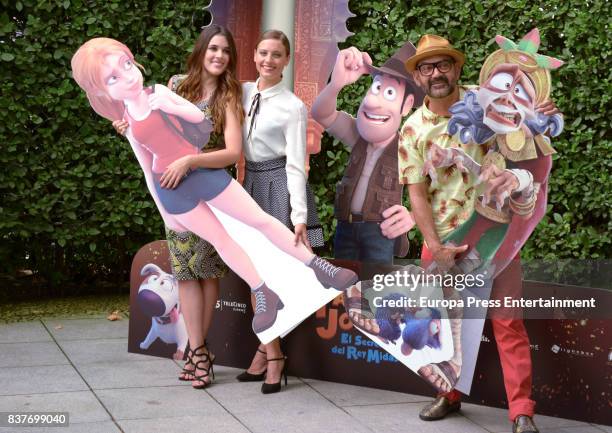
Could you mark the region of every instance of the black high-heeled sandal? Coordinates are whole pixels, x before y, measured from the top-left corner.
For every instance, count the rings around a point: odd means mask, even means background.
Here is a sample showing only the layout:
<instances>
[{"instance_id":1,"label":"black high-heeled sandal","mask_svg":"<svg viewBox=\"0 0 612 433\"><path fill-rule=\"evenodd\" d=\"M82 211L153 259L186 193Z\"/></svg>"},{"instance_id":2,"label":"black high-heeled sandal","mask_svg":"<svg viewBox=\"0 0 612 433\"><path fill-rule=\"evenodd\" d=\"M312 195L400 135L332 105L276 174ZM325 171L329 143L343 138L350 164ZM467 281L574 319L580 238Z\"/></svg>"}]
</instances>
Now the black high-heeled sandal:
<instances>
[{"instance_id":1,"label":"black high-heeled sandal","mask_svg":"<svg viewBox=\"0 0 612 433\"><path fill-rule=\"evenodd\" d=\"M214 361L214 358L211 358L206 342L204 344L194 349L192 353L194 358L199 358L194 364L195 368L193 373L194 377L193 382L197 381L202 383L199 385L191 385L195 389L203 389L210 385L213 382L207 382L203 380L211 374L213 381L215 377L213 365ZM197 370L204 371L204 374L196 374Z\"/></svg>"},{"instance_id":2,"label":"black high-heeled sandal","mask_svg":"<svg viewBox=\"0 0 612 433\"><path fill-rule=\"evenodd\" d=\"M287 371L288 358L284 355L281 357L271 359L267 359L268 364L270 362L283 360L284 362L283 368L281 372L281 376L279 381L275 383L271 384L265 383L262 384L261 391L263 394L267 394L279 392L281 389L281 382L284 376L285 387L287 384L287 378L286 369Z\"/></svg>"},{"instance_id":3,"label":"black high-heeled sandal","mask_svg":"<svg viewBox=\"0 0 612 433\"><path fill-rule=\"evenodd\" d=\"M187 358L178 379L181 381L193 381L194 379L193 373L195 369L187 369L186 367L191 366L189 365L194 365L193 360L194 351L189 347L186 354ZM204 341L204 345L208 352L212 362L214 363L215 359L215 355L211 353L208 347L206 338Z\"/></svg>"},{"instance_id":4,"label":"black high-heeled sandal","mask_svg":"<svg viewBox=\"0 0 612 433\"><path fill-rule=\"evenodd\" d=\"M255 382L264 380L267 370L267 366L266 368L262 373L258 374L254 374L250 373L247 371L245 371L237 376L236 377L237 380L241 382ZM266 352L262 350L258 347L256 352L262 353L265 357L266 353Z\"/></svg>"},{"instance_id":5,"label":"black high-heeled sandal","mask_svg":"<svg viewBox=\"0 0 612 433\"><path fill-rule=\"evenodd\" d=\"M192 355L193 355L193 351L189 348L186 355L187 359L180 374L178 378L181 381L193 381L193 374L194 370L185 368L191 365L194 365Z\"/></svg>"}]
</instances>

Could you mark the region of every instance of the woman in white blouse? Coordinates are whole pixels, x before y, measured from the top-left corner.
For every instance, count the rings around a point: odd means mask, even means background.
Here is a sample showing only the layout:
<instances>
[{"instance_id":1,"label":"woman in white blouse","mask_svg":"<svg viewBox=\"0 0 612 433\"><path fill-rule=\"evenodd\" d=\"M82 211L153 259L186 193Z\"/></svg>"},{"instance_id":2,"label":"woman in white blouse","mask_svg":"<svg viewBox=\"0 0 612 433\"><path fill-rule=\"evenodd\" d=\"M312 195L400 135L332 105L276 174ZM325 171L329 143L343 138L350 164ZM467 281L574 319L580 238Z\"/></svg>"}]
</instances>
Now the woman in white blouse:
<instances>
[{"instance_id":1,"label":"woman in white blouse","mask_svg":"<svg viewBox=\"0 0 612 433\"><path fill-rule=\"evenodd\" d=\"M283 32L271 29L262 34L255 50L254 59L259 76L256 82L243 84L243 105L245 112L245 121L243 125L243 146L246 162L244 187L264 211L274 216L295 232L295 243L301 242L309 248L323 246L323 233L317 214L313 195L308 186L305 168L307 109L303 102L281 84L282 72L289 62L290 50L289 40ZM281 376L285 373L286 359L281 350L279 338L266 345L260 344L249 368L237 377L239 381L256 381L265 380L262 389L263 394L280 391Z\"/></svg>"}]
</instances>

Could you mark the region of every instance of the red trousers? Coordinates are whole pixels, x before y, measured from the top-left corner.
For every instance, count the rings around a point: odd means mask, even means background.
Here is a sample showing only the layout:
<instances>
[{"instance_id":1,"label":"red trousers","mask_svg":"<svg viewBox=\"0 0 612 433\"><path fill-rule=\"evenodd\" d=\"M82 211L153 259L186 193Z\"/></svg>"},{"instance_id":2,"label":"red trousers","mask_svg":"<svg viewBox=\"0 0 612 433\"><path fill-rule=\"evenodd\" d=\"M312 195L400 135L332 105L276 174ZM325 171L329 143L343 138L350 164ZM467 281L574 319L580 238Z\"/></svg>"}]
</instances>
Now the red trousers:
<instances>
[{"instance_id":1,"label":"red trousers","mask_svg":"<svg viewBox=\"0 0 612 433\"><path fill-rule=\"evenodd\" d=\"M492 318L491 321L500 359L509 408L509 418L512 423L518 415L534 416L535 403L531 398L532 379L531 375L532 369L530 343L523 321L519 314L510 314L506 312L498 318ZM516 299L522 295L522 274L518 255L494 281L491 295L491 299L501 299L505 296L510 296ZM460 400L461 395L456 389L444 394L451 401ZM422 256L422 261L432 261L433 259L427 247L423 245Z\"/></svg>"}]
</instances>

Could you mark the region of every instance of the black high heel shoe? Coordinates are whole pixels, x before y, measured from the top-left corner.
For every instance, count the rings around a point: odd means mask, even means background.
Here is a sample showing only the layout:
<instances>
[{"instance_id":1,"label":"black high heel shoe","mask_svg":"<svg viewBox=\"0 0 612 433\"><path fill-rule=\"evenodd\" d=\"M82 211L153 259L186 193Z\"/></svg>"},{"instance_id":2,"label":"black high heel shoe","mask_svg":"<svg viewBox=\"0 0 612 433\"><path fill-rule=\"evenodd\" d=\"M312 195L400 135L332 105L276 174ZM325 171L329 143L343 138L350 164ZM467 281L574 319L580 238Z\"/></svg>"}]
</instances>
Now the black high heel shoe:
<instances>
[{"instance_id":1,"label":"black high heel shoe","mask_svg":"<svg viewBox=\"0 0 612 433\"><path fill-rule=\"evenodd\" d=\"M270 384L264 382L261 387L261 391L263 394L267 394L279 392L281 389L281 382L284 376L285 387L287 384L287 378L286 369L287 371L288 358L284 355L281 357L271 359L267 359L267 362L280 361L284 361L283 370L282 368L280 380L276 383Z\"/></svg>"},{"instance_id":2,"label":"black high heel shoe","mask_svg":"<svg viewBox=\"0 0 612 433\"><path fill-rule=\"evenodd\" d=\"M191 366L189 365L194 365L193 360L194 351L189 347L186 354L187 358L178 379L181 381L194 381L194 369L187 369L186 367ZM211 362L214 362L216 357L212 354L208 348L207 340L205 338L204 342L204 346L207 350L211 359Z\"/></svg>"},{"instance_id":3,"label":"black high heel shoe","mask_svg":"<svg viewBox=\"0 0 612 433\"><path fill-rule=\"evenodd\" d=\"M193 351L189 348L186 355L187 359L181 372L178 379L181 381L191 381L193 380L193 376L194 370L185 368L191 365L194 365L192 355L193 357Z\"/></svg>"},{"instance_id":4,"label":"black high heel shoe","mask_svg":"<svg viewBox=\"0 0 612 433\"><path fill-rule=\"evenodd\" d=\"M192 351L193 358L199 358L194 364L195 368L193 372L193 381L198 381L202 383L199 385L191 385L195 389L203 389L210 385L213 382L209 382L203 381L207 376L212 375L213 381L215 377L213 368L214 358L211 358L206 342L204 344L198 347ZM196 370L204 371L204 373L198 375Z\"/></svg>"},{"instance_id":5,"label":"black high heel shoe","mask_svg":"<svg viewBox=\"0 0 612 433\"><path fill-rule=\"evenodd\" d=\"M247 371L245 371L242 373L236 376L236 379L241 382L255 382L264 380L267 371L267 367L262 373L258 374L252 374ZM266 352L262 350L257 347L257 352L262 353L265 357L266 353Z\"/></svg>"}]
</instances>

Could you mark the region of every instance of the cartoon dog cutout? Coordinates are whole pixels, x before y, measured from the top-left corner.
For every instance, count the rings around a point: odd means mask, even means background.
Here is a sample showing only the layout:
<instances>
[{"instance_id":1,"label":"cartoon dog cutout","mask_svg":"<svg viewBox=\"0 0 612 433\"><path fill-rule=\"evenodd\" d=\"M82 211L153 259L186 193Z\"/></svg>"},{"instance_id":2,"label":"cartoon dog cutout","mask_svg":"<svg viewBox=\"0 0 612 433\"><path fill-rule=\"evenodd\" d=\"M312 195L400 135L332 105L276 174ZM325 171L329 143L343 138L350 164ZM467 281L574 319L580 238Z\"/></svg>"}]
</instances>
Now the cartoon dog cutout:
<instances>
[{"instance_id":1,"label":"cartoon dog cutout","mask_svg":"<svg viewBox=\"0 0 612 433\"><path fill-rule=\"evenodd\" d=\"M137 303L141 310L146 316L151 317L151 327L146 337L140 344L141 350L147 350L158 338L166 344L177 344L177 350L173 357L182 360L188 340L184 319L180 311L178 293L178 284L175 278L154 264L148 263L141 270L141 276L148 276L140 285L137 297Z\"/></svg>"}]
</instances>

